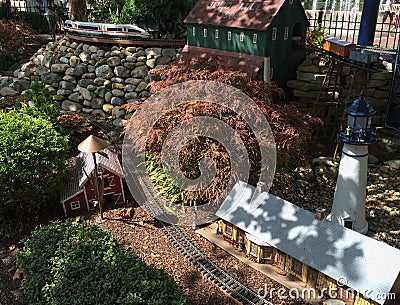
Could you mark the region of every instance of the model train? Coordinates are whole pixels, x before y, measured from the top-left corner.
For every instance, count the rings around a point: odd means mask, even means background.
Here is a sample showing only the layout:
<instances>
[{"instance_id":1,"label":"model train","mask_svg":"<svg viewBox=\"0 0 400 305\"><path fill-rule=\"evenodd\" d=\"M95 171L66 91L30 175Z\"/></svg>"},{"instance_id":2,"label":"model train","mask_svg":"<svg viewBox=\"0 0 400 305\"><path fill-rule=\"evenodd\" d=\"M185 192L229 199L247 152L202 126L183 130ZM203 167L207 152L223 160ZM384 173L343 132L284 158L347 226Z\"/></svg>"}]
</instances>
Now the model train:
<instances>
[{"instance_id":1,"label":"model train","mask_svg":"<svg viewBox=\"0 0 400 305\"><path fill-rule=\"evenodd\" d=\"M326 37L322 43L322 49L328 52L344 58L358 62L367 64L368 63L372 63L377 62L379 58L379 54L375 52L364 50L366 49L357 49L356 44L334 37Z\"/></svg>"},{"instance_id":2,"label":"model train","mask_svg":"<svg viewBox=\"0 0 400 305\"><path fill-rule=\"evenodd\" d=\"M117 39L146 39L150 38L149 32L145 30L134 24L108 24L104 23L84 22L75 21L69 20L64 21L64 29L67 35L68 34L79 36L90 37L104 38Z\"/></svg>"}]
</instances>

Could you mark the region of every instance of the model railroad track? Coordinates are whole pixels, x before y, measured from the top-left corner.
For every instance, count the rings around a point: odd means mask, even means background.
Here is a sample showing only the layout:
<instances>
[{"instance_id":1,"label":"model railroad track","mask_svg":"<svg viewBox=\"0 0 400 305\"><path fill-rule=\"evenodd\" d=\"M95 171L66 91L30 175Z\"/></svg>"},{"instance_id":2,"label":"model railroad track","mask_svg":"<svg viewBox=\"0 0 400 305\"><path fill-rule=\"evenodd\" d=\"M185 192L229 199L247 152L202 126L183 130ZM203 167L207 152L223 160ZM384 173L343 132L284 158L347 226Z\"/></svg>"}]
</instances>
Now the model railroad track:
<instances>
[{"instance_id":1,"label":"model railroad track","mask_svg":"<svg viewBox=\"0 0 400 305\"><path fill-rule=\"evenodd\" d=\"M98 37L94 37L79 35L74 35L66 32L66 36L74 40L96 43L105 44L117 44L121 45L140 46L155 46L160 47L164 46L175 47L182 47L186 44L185 40L158 39L134 39L136 40L128 39L114 38Z\"/></svg>"},{"instance_id":2,"label":"model railroad track","mask_svg":"<svg viewBox=\"0 0 400 305\"><path fill-rule=\"evenodd\" d=\"M182 231L178 226L159 220L158 220L164 233L168 238L177 248L202 274L205 278L216 285L226 294L235 300L237 303L245 305L273 305L273 304L243 284L223 269L216 264L195 245ZM143 200L143 204L150 215L154 218L158 215L162 214L165 218L167 214L161 203L155 197L147 181L138 173L133 173L131 167L129 167L129 174L139 179L136 182L144 192L144 197L148 200ZM90 121L93 125L103 130L109 137L110 128L96 121ZM120 149L112 138L111 140L118 153L122 154Z\"/></svg>"}]
</instances>

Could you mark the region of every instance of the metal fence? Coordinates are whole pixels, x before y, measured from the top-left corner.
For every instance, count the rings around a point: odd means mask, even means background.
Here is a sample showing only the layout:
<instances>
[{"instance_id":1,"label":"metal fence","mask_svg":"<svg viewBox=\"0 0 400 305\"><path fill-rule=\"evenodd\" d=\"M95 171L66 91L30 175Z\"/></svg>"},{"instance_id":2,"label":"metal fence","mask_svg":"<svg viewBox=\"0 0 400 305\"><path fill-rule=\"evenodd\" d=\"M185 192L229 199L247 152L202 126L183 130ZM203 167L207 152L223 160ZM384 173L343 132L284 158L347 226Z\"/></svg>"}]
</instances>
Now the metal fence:
<instances>
[{"instance_id":1,"label":"metal fence","mask_svg":"<svg viewBox=\"0 0 400 305\"><path fill-rule=\"evenodd\" d=\"M307 11L307 12L310 17L310 23L312 27L320 26L325 29L326 36L327 35L333 36L357 44L359 29L360 31L361 17L361 12L341 11L334 12L324 11L315 12ZM400 16L392 15L392 18L387 18L384 23L382 11L380 12L377 21L374 42L373 46L378 48L396 50L400 34L399 26L400 24Z\"/></svg>"},{"instance_id":2,"label":"metal fence","mask_svg":"<svg viewBox=\"0 0 400 305\"><path fill-rule=\"evenodd\" d=\"M57 1L60 5L59 6L55 5L54 0L20 0L10 1L9 7L5 0L0 0L0 19L4 18L18 20L23 20L30 24L35 31L40 34L49 32L48 23L45 14L48 9L57 9L57 11L60 16L64 20L68 18L67 13L65 6L62 6L63 2Z\"/></svg>"}]
</instances>

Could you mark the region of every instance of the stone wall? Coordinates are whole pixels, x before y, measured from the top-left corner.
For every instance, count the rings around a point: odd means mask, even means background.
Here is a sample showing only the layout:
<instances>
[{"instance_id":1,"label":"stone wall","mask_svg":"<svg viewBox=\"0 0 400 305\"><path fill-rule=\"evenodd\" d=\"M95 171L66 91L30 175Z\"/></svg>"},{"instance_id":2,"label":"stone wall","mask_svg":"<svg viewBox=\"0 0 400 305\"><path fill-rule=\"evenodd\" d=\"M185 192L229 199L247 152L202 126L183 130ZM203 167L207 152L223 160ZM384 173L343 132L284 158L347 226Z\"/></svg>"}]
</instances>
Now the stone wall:
<instances>
[{"instance_id":1,"label":"stone wall","mask_svg":"<svg viewBox=\"0 0 400 305\"><path fill-rule=\"evenodd\" d=\"M19 69L14 72L14 77L0 77L0 96L15 96L24 94L25 90L29 89L32 81L37 80L43 83L53 96L61 105L64 111L91 113L91 114L103 117L112 116L114 125L120 126L127 117L124 111L120 108L123 104L140 101L150 95L147 89L148 83L154 79L159 79L159 75L149 73L150 69L160 65L165 65L175 60L181 49L165 48L121 47L113 46L108 48L76 42L66 38L62 38L55 43L51 42L41 48Z\"/></svg>"},{"instance_id":2,"label":"stone wall","mask_svg":"<svg viewBox=\"0 0 400 305\"><path fill-rule=\"evenodd\" d=\"M303 63L297 68L297 79L288 81L288 87L293 89L293 103L308 112L312 112L313 108L323 84L328 68L328 64L326 60L316 55L308 55ZM383 122L389 95L392 72L392 64L381 60L377 65L377 72L370 72L367 84L367 89L364 93L367 100L379 113L374 118L376 123L381 123ZM343 68L341 76L342 90L342 96L348 105L358 96L349 95L349 91L353 83L354 70L347 66ZM349 96L351 100L347 100Z\"/></svg>"}]
</instances>

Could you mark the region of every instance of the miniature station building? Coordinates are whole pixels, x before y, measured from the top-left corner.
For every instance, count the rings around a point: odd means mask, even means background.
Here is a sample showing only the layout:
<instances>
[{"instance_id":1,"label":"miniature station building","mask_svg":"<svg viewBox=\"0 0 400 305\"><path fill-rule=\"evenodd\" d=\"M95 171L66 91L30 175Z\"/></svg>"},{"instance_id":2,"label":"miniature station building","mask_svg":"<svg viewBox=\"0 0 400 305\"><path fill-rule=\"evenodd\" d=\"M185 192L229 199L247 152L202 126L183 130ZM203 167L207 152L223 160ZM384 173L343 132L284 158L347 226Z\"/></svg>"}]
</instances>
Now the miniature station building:
<instances>
[{"instance_id":1,"label":"miniature station building","mask_svg":"<svg viewBox=\"0 0 400 305\"><path fill-rule=\"evenodd\" d=\"M93 158L91 153L80 152L76 159L76 164L69 170L67 183L64 188L61 195L61 201L65 216L75 216L87 212L96 208L96 195L90 177L94 174L95 166ZM116 204L125 202L125 198L122 178L124 177L124 173L118 158L118 154L109 148L105 148L99 152L95 154L97 165L104 179L104 206L110 208Z\"/></svg>"},{"instance_id":2,"label":"miniature station building","mask_svg":"<svg viewBox=\"0 0 400 305\"><path fill-rule=\"evenodd\" d=\"M394 292L397 297L400 292L400 250L347 228L338 223L327 220L322 209L315 214L301 208L289 202L265 192L259 193L257 197L258 207L251 209L251 202L257 189L239 180L215 214L220 218L219 223L223 238L236 245L242 245L246 254L254 258L257 262L271 264L277 267L278 273L288 274L304 282L305 286L315 288L320 291L329 292L332 288L339 299L349 305L384 304L387 296Z\"/></svg>"},{"instance_id":3,"label":"miniature station building","mask_svg":"<svg viewBox=\"0 0 400 305\"><path fill-rule=\"evenodd\" d=\"M187 44L182 51L182 58L186 59L210 56L215 56L219 58L222 64L242 70L246 72L259 73L263 71L264 81L269 81L279 74L279 70L283 65L290 54L304 45L306 37L306 31L309 23L300 0L252 1L221 1L199 0L188 15L184 21L187 26Z\"/></svg>"}]
</instances>

